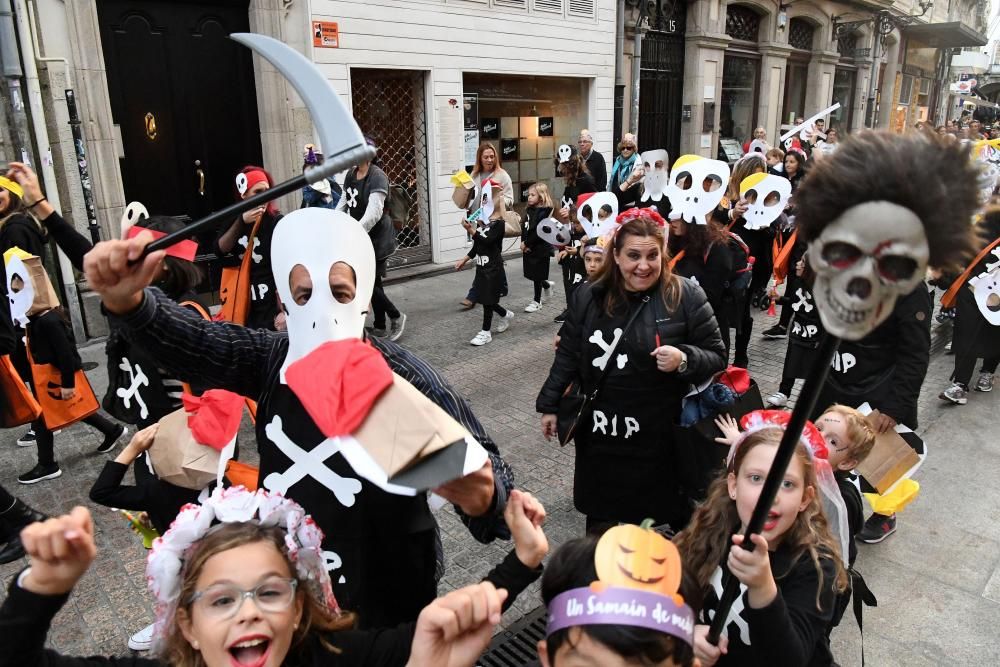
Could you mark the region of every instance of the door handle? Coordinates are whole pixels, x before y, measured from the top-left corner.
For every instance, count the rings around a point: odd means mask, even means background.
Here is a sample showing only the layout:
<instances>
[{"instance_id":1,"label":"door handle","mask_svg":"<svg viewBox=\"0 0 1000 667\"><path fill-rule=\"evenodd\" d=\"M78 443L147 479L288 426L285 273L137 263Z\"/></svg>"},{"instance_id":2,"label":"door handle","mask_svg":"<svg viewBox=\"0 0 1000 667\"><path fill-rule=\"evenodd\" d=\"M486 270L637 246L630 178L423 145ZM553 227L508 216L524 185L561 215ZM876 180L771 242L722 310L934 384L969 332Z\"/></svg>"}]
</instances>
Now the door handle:
<instances>
[{"instance_id":1,"label":"door handle","mask_svg":"<svg viewBox=\"0 0 1000 667\"><path fill-rule=\"evenodd\" d=\"M205 193L205 176L204 172L200 167L201 164L200 160L195 160L196 172L197 177L198 175L198 194L203 197Z\"/></svg>"}]
</instances>

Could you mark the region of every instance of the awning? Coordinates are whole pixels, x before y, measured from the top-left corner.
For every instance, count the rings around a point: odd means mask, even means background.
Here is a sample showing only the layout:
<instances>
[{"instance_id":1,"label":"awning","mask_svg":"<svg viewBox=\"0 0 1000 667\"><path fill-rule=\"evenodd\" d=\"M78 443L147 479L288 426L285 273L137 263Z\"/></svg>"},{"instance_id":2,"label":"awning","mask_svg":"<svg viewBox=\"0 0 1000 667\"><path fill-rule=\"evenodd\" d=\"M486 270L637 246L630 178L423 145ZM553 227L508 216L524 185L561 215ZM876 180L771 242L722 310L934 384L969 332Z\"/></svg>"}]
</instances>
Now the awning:
<instances>
[{"instance_id":1,"label":"awning","mask_svg":"<svg viewBox=\"0 0 1000 667\"><path fill-rule=\"evenodd\" d=\"M990 101L977 97L955 93L950 93L950 97L958 99L966 103L971 103L978 107L982 107L996 109L1000 109L1000 105Z\"/></svg>"},{"instance_id":2,"label":"awning","mask_svg":"<svg viewBox=\"0 0 1000 667\"><path fill-rule=\"evenodd\" d=\"M926 47L935 48L968 47L987 45L987 37L960 21L925 24L912 24L903 28L903 33L908 39L919 42Z\"/></svg>"}]
</instances>

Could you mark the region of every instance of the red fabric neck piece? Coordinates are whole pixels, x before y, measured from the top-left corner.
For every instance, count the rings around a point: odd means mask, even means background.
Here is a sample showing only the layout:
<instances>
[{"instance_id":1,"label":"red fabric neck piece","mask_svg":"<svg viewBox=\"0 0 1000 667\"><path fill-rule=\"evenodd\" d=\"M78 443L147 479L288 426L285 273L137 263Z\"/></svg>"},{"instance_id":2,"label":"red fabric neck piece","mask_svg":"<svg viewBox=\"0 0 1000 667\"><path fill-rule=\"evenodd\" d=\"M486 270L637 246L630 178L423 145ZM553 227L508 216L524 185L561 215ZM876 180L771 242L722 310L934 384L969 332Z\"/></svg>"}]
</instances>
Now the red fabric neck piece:
<instances>
[{"instance_id":1,"label":"red fabric neck piece","mask_svg":"<svg viewBox=\"0 0 1000 667\"><path fill-rule=\"evenodd\" d=\"M212 389L199 396L194 396L186 393L182 395L183 408L189 413L188 426L195 440L200 443L220 451L236 437L241 422L244 398L235 393L219 389Z\"/></svg>"},{"instance_id":2,"label":"red fabric neck piece","mask_svg":"<svg viewBox=\"0 0 1000 667\"><path fill-rule=\"evenodd\" d=\"M324 343L309 354L288 366L285 373L286 382L323 434L328 438L350 434L365 420L373 404L393 382L392 372L382 355L371 346L357 338Z\"/></svg>"}]
</instances>

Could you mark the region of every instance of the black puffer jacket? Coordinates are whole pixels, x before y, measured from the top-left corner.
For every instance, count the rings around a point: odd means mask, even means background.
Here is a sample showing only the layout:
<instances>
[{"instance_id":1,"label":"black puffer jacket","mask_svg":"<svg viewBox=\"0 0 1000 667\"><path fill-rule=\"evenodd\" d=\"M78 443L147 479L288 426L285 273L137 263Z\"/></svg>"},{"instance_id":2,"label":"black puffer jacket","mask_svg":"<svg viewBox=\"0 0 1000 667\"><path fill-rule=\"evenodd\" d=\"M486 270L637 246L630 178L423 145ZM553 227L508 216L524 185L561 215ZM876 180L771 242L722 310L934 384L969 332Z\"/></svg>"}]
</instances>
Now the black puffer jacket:
<instances>
[{"instance_id":1,"label":"black puffer jacket","mask_svg":"<svg viewBox=\"0 0 1000 667\"><path fill-rule=\"evenodd\" d=\"M657 333L660 345L674 345L686 353L689 366L684 373L664 374L682 396L688 384L698 384L725 368L725 354L718 325L703 290L689 279L681 278L682 284L681 304L676 312L668 313L658 294L653 294L648 307L644 308L633 326L628 338L638 341L639 349L652 350L657 347ZM599 377L600 371L581 354L586 336L595 329L594 321L603 305L605 293L602 285L586 284L576 291L572 299L568 316L561 331L560 344L548 376L536 400L536 411L545 414L557 414L560 398L571 383L582 378L584 391L589 391Z\"/></svg>"}]
</instances>

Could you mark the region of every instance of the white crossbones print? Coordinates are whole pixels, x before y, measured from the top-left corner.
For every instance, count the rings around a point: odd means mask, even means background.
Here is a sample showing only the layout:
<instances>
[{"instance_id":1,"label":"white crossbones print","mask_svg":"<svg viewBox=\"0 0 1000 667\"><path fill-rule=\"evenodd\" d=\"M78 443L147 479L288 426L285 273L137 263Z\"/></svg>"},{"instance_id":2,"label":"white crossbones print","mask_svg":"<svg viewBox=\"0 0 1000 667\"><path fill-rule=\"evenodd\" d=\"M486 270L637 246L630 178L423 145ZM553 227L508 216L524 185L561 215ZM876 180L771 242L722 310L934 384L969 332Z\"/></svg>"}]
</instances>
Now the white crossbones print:
<instances>
[{"instance_id":1,"label":"white crossbones print","mask_svg":"<svg viewBox=\"0 0 1000 667\"><path fill-rule=\"evenodd\" d=\"M290 440L283 432L281 417L275 415L265 429L266 435L278 448L286 456L293 461L293 465L282 473L271 473L264 479L264 485L268 490L285 494L289 488L308 476L313 478L332 491L338 501L346 507L352 507L355 502L355 496L362 490L362 483L357 479L342 477L324 464L325 460L338 453L341 447L341 438L328 438L311 450L307 452Z\"/></svg>"}]
</instances>

